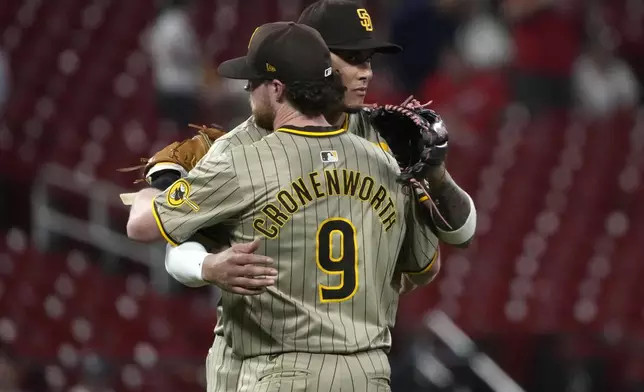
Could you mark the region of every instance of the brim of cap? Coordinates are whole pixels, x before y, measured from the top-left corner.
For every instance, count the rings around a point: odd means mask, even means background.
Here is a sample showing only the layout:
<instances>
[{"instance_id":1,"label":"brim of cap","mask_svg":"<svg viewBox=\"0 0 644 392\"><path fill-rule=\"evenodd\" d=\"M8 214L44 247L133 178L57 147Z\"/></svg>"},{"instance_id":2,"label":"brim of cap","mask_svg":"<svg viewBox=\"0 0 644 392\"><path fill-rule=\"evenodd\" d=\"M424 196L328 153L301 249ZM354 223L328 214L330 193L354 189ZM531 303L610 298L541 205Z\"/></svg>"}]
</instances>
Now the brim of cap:
<instances>
[{"instance_id":1,"label":"brim of cap","mask_svg":"<svg viewBox=\"0 0 644 392\"><path fill-rule=\"evenodd\" d=\"M328 45L330 50L373 50L377 53L381 53L392 54L401 52L403 48L395 44L386 42L371 38L367 38L369 39L365 39L348 43L335 45Z\"/></svg>"},{"instance_id":2,"label":"brim of cap","mask_svg":"<svg viewBox=\"0 0 644 392\"><path fill-rule=\"evenodd\" d=\"M219 65L217 70L219 75L226 78L233 79L258 79L262 77L252 69L248 63L246 56L224 61Z\"/></svg>"}]
</instances>

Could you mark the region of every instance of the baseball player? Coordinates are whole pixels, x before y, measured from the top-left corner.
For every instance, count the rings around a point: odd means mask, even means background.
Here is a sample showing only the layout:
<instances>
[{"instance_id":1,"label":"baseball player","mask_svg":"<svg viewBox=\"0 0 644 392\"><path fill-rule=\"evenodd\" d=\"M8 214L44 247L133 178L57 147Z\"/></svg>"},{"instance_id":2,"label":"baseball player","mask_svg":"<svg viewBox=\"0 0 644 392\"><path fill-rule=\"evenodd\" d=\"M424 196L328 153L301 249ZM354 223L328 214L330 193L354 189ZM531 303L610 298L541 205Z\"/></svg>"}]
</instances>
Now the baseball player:
<instances>
[{"instance_id":1,"label":"baseball player","mask_svg":"<svg viewBox=\"0 0 644 392\"><path fill-rule=\"evenodd\" d=\"M371 55L379 53L395 53L401 49L397 46L374 39L374 27L368 12L351 1L338 0L334 1L322 0L313 4L304 11L298 22L316 27L331 49L333 66L340 74L348 90L345 95L345 104L350 107L357 107L363 103L366 90L373 75L370 66ZM169 273L181 282L189 286L202 286L212 282L224 290L245 294L261 293L261 287L244 285L243 270L252 264L257 268L269 268L269 264L260 256L252 253L257 250L258 243L235 244L222 252L209 254L213 244L202 245L194 240L175 247L168 247L166 266ZM439 222L443 230L437 232L439 239L457 245L467 245L474 233L476 211L468 195L455 184L444 170L444 164L442 170L437 170L437 177L444 173L443 186L434 190L431 197L442 202L437 203L449 225ZM210 366L208 390L224 391L235 390L241 363L222 338L216 338L208 356ZM259 128L252 117L216 141L211 149L211 156L217 156L238 145L250 144L269 134L269 130ZM333 123L346 125L349 132L362 136L372 142L387 148L386 144L370 124L366 114L360 111L347 115L339 111L328 116ZM172 170L172 164L150 165L146 169L148 180L162 189L180 177L178 173L190 170L192 166L174 164L178 170ZM218 324L215 330L216 335L221 337L223 333L223 320L226 316L218 306ZM213 239L213 235L200 238L200 242ZM439 263L435 262L433 268L437 270ZM269 285L271 281L267 280L262 284Z\"/></svg>"},{"instance_id":2,"label":"baseball player","mask_svg":"<svg viewBox=\"0 0 644 392\"><path fill-rule=\"evenodd\" d=\"M327 122L323 114L342 102L344 88L331 66L330 54L319 33L306 25L281 22L260 26L252 36L247 56L222 63L218 71L225 77L250 80L251 106L256 122L276 130L256 143L234 147L222 156L208 153L186 177L177 181L162 193L152 188L138 192L128 222L128 235L135 240L152 240L161 235L173 245L188 240L204 226L228 224L232 242L247 242L258 235L263 238L259 253L275 259L277 274L262 278L274 284L259 296L224 293L222 298L227 316L224 320L224 336L236 356L243 360L237 389L241 391L279 390L302 391L352 391L389 390L389 367L385 353L391 344L389 328L394 324L399 290L391 283L396 269L413 274L420 283L432 278L431 268L437 257L437 239L426 223L412 192L399 181L400 170L394 158L382 148ZM258 272L248 270L248 279L252 281Z\"/></svg>"},{"instance_id":3,"label":"baseball player","mask_svg":"<svg viewBox=\"0 0 644 392\"><path fill-rule=\"evenodd\" d=\"M387 149L387 144L372 125L365 111L357 110L364 102L366 89L373 76L370 64L371 57L378 53L395 53L401 50L398 46L377 40L373 35L374 26L368 12L353 1L345 0L320 0L304 10L298 22L313 27L320 32L332 53L333 68L339 72L346 87L345 106L353 113L349 114L342 111L327 114L327 119L332 123L346 128L351 132ZM470 243L475 233L476 211L472 198L456 184L446 170L444 164L440 164L426 174L431 185L430 194L440 213L432 216L439 239L449 244L464 247ZM200 275L185 273L186 260L199 258L198 269L201 269L204 257L209 257L206 272L210 280L225 290L241 293L249 293L248 288L234 283L228 261L229 256L236 255L242 262L260 262L249 255L255 248L252 244L227 251L219 257L211 256L200 244L192 243L168 249L166 264L169 273L187 286L197 286L206 284ZM212 154L221 154L235 145L252 143L269 134L270 130L257 126L255 119L251 117L226 135L218 139L212 148ZM156 165L150 168L148 177L160 172L170 172L167 166ZM172 180L179 178L179 170L173 172Z\"/></svg>"}]
</instances>

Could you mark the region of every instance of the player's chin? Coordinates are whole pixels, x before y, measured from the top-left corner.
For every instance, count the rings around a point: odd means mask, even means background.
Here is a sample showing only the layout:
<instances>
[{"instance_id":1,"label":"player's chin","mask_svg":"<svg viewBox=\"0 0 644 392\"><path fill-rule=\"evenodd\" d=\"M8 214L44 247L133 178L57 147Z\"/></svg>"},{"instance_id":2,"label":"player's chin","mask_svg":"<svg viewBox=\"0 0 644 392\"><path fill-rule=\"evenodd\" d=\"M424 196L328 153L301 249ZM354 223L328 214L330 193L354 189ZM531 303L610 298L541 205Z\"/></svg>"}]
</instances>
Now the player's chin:
<instances>
[{"instance_id":1,"label":"player's chin","mask_svg":"<svg viewBox=\"0 0 644 392\"><path fill-rule=\"evenodd\" d=\"M347 104L345 103L342 111L346 113L357 113L361 111L364 107L362 104L358 103Z\"/></svg>"},{"instance_id":2,"label":"player's chin","mask_svg":"<svg viewBox=\"0 0 644 392\"><path fill-rule=\"evenodd\" d=\"M344 104L345 102L346 107L351 108L355 108L359 107L364 104L365 96L363 95L359 95L352 91L347 91L345 94Z\"/></svg>"}]
</instances>

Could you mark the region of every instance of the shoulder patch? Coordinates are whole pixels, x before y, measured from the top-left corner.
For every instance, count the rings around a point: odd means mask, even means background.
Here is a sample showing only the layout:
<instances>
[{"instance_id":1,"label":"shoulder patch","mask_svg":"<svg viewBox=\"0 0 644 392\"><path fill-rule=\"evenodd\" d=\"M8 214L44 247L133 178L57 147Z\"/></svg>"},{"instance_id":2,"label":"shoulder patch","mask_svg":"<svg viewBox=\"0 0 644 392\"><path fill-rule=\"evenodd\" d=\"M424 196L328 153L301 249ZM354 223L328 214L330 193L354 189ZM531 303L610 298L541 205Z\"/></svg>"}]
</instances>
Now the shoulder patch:
<instances>
[{"instance_id":1,"label":"shoulder patch","mask_svg":"<svg viewBox=\"0 0 644 392\"><path fill-rule=\"evenodd\" d=\"M176 208L180 206L185 203L194 211L199 211L200 207L195 203L189 199L190 191L190 184L184 179L180 179L173 184L172 184L168 191L167 196L167 201L169 205Z\"/></svg>"}]
</instances>

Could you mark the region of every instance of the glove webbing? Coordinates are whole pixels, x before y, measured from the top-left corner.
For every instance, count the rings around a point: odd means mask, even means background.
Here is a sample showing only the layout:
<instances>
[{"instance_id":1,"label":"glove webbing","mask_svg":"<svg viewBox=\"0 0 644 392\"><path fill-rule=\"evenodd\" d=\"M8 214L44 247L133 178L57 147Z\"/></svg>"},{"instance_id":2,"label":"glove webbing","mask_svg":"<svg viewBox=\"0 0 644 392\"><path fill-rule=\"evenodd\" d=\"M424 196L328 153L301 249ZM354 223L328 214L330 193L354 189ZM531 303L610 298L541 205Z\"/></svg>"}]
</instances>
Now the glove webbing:
<instances>
[{"instance_id":1,"label":"glove webbing","mask_svg":"<svg viewBox=\"0 0 644 392\"><path fill-rule=\"evenodd\" d=\"M191 123L187 125L192 128L198 129L198 134L202 135L207 144L208 148L212 147L212 143L209 137L204 131L209 129L216 130L216 128L210 128L204 125L196 125ZM122 172L129 172L145 168L151 158L140 158L141 164L136 166L129 167L116 169L117 171ZM175 159L176 158L176 154L180 146L181 146L190 139L185 139L180 142L173 148L169 151ZM135 181L135 183L140 182L145 180L139 179ZM212 127L217 127L217 124L212 124Z\"/></svg>"},{"instance_id":2,"label":"glove webbing","mask_svg":"<svg viewBox=\"0 0 644 392\"><path fill-rule=\"evenodd\" d=\"M189 126L189 127L197 129L199 134L200 134L205 137L206 142L207 140L208 148L212 146L212 142L209 136L204 132L207 130L217 131L224 128L216 124L211 124L211 128L204 125L196 125L191 123L187 125Z\"/></svg>"},{"instance_id":3,"label":"glove webbing","mask_svg":"<svg viewBox=\"0 0 644 392\"><path fill-rule=\"evenodd\" d=\"M407 117L413 121L416 126L424 130L428 130L427 122L419 115L411 110L407 107L395 105L387 104L383 106L386 111L397 112Z\"/></svg>"}]
</instances>

